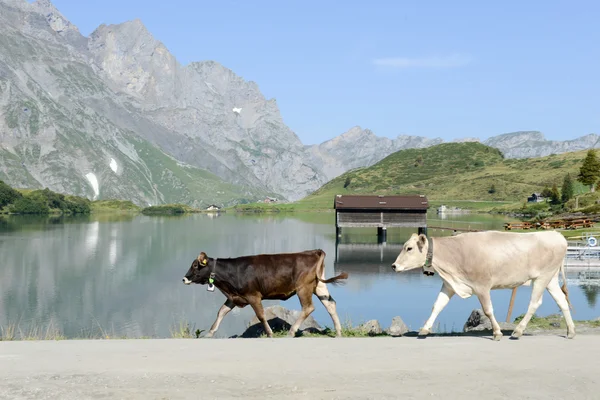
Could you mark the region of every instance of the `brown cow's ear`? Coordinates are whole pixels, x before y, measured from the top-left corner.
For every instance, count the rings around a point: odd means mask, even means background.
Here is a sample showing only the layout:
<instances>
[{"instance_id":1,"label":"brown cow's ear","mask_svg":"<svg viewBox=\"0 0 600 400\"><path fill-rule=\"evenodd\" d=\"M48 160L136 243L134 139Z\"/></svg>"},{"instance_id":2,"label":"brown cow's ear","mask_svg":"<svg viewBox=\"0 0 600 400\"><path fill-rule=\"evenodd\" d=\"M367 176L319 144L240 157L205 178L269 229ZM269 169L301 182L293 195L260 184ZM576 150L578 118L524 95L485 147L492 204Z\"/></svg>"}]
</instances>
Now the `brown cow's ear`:
<instances>
[{"instance_id":1,"label":"brown cow's ear","mask_svg":"<svg viewBox=\"0 0 600 400\"><path fill-rule=\"evenodd\" d=\"M207 265L207 256L205 252L201 252L197 259L201 265Z\"/></svg>"}]
</instances>

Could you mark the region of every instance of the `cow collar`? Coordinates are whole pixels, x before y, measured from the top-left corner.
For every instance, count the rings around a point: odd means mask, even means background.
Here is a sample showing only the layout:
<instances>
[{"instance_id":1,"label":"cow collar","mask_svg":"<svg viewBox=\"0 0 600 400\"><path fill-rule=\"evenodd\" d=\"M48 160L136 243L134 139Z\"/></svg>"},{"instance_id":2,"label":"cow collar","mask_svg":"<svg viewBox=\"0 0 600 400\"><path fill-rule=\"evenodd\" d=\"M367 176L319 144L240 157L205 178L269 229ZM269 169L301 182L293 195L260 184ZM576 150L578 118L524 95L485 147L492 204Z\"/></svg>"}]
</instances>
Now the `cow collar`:
<instances>
[{"instance_id":1,"label":"cow collar","mask_svg":"<svg viewBox=\"0 0 600 400\"><path fill-rule=\"evenodd\" d=\"M216 257L214 260L213 267L211 268L209 277L207 290L210 291L214 291L214 283L215 273L217 262L218 259Z\"/></svg>"},{"instance_id":2,"label":"cow collar","mask_svg":"<svg viewBox=\"0 0 600 400\"><path fill-rule=\"evenodd\" d=\"M434 275L432 264L433 252L433 240L429 237L427 238L428 242L428 250L425 263L423 267L423 273L426 275L430 276Z\"/></svg>"}]
</instances>

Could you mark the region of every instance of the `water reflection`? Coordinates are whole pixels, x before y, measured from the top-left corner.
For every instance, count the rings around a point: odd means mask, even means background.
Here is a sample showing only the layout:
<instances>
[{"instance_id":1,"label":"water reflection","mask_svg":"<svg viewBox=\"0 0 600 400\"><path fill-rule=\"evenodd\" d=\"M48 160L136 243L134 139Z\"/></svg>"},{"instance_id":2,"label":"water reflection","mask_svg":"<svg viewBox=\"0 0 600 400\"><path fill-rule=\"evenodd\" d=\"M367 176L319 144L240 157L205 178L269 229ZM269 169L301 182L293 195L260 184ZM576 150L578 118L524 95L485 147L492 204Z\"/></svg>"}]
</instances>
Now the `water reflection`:
<instances>
[{"instance_id":1,"label":"water reflection","mask_svg":"<svg viewBox=\"0 0 600 400\"><path fill-rule=\"evenodd\" d=\"M377 245L376 232L348 231L336 247L333 214L309 214L260 216L221 213L217 215L200 215L165 217L98 215L72 218L56 217L41 218L19 217L0 217L0 325L16 323L26 332L32 327L45 327L52 321L68 337L104 332L111 335L168 337L172 326L184 320L191 321L200 329L209 329L224 298L219 292L207 292L204 286L184 286L180 280L200 250L216 257L233 257L250 254L298 251L320 247L326 252L326 276L330 277L344 270L351 274L345 286L331 286L330 290L337 302L340 317L356 323L375 318L385 327L395 315L400 315L411 328L418 329L429 315L441 284L438 276L427 277L419 273L395 273L389 267L399 252L401 243L411 234L412 230L389 230L387 245ZM598 287L574 272L569 272L570 295L580 320L599 316L596 299ZM441 328L459 330L473 308L480 308L477 299L453 299L439 318ZM225 318L218 333L220 337L241 333L254 314L250 308L236 309ZM503 321L511 291L497 291L491 295L498 319ZM526 311L531 288L519 288L513 317ZM329 316L320 303L316 302L314 316L323 325L331 325ZM558 307L546 293L539 314L557 313ZM298 300L293 298L285 302L285 307L299 309Z\"/></svg>"}]
</instances>

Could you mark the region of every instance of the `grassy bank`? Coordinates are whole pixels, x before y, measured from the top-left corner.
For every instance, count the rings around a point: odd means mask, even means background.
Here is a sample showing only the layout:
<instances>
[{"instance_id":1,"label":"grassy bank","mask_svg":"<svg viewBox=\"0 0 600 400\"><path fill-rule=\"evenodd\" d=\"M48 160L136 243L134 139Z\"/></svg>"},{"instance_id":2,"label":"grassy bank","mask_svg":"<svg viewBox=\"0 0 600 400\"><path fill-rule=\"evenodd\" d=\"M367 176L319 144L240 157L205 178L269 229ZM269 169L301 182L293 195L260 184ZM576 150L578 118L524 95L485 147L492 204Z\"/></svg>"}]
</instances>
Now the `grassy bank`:
<instances>
[{"instance_id":1,"label":"grassy bank","mask_svg":"<svg viewBox=\"0 0 600 400\"><path fill-rule=\"evenodd\" d=\"M91 202L91 211L94 213L111 213L115 212L130 213L135 213L140 211L142 207L136 206L133 202L124 200L117 200L111 199L109 200L99 200Z\"/></svg>"},{"instance_id":2,"label":"grassy bank","mask_svg":"<svg viewBox=\"0 0 600 400\"><path fill-rule=\"evenodd\" d=\"M203 211L183 204L164 204L166 205L161 205L146 207L141 210L142 214L147 215L173 215L193 213L199 213Z\"/></svg>"}]
</instances>

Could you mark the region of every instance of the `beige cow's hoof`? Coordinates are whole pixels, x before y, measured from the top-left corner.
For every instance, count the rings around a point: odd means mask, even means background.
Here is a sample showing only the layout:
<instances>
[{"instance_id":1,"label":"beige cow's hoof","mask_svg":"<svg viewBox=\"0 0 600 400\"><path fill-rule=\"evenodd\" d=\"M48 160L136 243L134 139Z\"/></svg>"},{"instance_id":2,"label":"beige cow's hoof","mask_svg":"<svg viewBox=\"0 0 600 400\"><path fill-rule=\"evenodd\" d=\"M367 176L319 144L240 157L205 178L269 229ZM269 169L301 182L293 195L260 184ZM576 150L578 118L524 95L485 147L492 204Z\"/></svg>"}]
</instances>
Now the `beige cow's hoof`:
<instances>
[{"instance_id":1,"label":"beige cow's hoof","mask_svg":"<svg viewBox=\"0 0 600 400\"><path fill-rule=\"evenodd\" d=\"M573 331L574 332L568 332L567 334L567 338L569 339L573 339L576 335L577 334Z\"/></svg>"},{"instance_id":2,"label":"beige cow's hoof","mask_svg":"<svg viewBox=\"0 0 600 400\"><path fill-rule=\"evenodd\" d=\"M502 333L498 334L494 334L493 336L493 340L496 341L500 341L502 339L503 335Z\"/></svg>"},{"instance_id":3,"label":"beige cow's hoof","mask_svg":"<svg viewBox=\"0 0 600 400\"><path fill-rule=\"evenodd\" d=\"M511 338L516 339L520 338L523 334L523 331L515 329L512 333L511 336Z\"/></svg>"},{"instance_id":4,"label":"beige cow's hoof","mask_svg":"<svg viewBox=\"0 0 600 400\"><path fill-rule=\"evenodd\" d=\"M214 333L209 332L203 337L206 338L212 338L214 334Z\"/></svg>"},{"instance_id":5,"label":"beige cow's hoof","mask_svg":"<svg viewBox=\"0 0 600 400\"><path fill-rule=\"evenodd\" d=\"M418 336L426 336L430 334L432 332L428 329L422 328L419 332Z\"/></svg>"}]
</instances>

